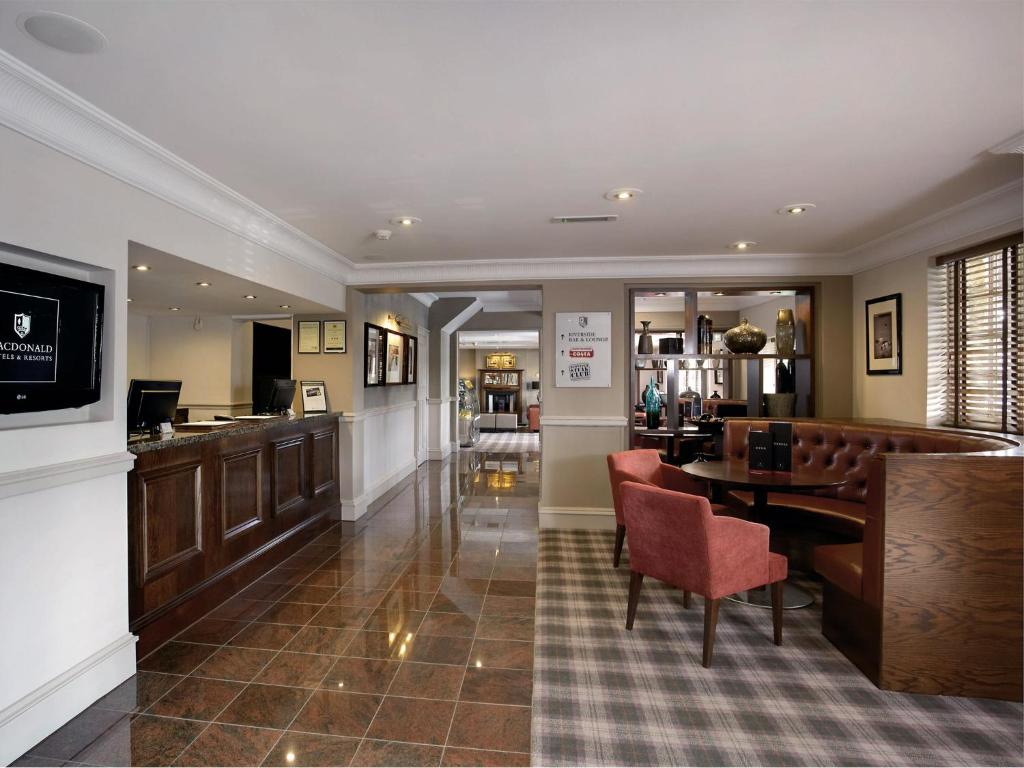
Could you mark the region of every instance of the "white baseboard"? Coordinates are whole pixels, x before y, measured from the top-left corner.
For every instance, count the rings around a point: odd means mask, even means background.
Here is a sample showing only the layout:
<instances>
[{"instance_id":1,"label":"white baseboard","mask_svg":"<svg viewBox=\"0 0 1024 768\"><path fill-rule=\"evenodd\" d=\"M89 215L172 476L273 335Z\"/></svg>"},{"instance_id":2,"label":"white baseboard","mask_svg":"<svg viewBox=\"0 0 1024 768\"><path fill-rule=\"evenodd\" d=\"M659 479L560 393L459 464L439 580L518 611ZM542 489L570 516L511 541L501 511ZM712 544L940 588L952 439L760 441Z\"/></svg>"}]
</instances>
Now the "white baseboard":
<instances>
[{"instance_id":1,"label":"white baseboard","mask_svg":"<svg viewBox=\"0 0 1024 768\"><path fill-rule=\"evenodd\" d=\"M428 449L428 460L443 460L451 454L452 450L452 446L450 443L446 443L440 448L432 448Z\"/></svg>"},{"instance_id":2,"label":"white baseboard","mask_svg":"<svg viewBox=\"0 0 1024 768\"><path fill-rule=\"evenodd\" d=\"M418 464L414 459L381 479L371 488L355 499L341 499L341 521L354 521L360 519L366 512L370 504L388 491L409 474L416 471Z\"/></svg>"},{"instance_id":3,"label":"white baseboard","mask_svg":"<svg viewBox=\"0 0 1024 768\"><path fill-rule=\"evenodd\" d=\"M136 662L135 646L137 636L126 634L0 711L0 765L7 765L134 674Z\"/></svg>"},{"instance_id":4,"label":"white baseboard","mask_svg":"<svg viewBox=\"0 0 1024 768\"><path fill-rule=\"evenodd\" d=\"M539 528L568 529L597 530L615 530L615 524L614 508L564 507L539 507Z\"/></svg>"}]
</instances>

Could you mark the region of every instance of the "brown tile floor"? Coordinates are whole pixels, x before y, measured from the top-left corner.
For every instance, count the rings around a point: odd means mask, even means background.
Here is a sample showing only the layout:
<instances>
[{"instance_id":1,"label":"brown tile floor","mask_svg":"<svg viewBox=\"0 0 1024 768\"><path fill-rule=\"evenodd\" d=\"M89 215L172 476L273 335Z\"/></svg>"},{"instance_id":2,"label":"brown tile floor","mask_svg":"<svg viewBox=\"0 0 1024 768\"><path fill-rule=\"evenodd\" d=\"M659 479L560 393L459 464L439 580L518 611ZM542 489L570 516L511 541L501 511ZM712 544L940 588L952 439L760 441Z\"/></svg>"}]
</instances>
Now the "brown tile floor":
<instances>
[{"instance_id":1,"label":"brown tile floor","mask_svg":"<svg viewBox=\"0 0 1024 768\"><path fill-rule=\"evenodd\" d=\"M339 524L138 663L138 673L20 758L14 765L175 765L216 766L529 765L537 540L538 455L461 452L457 461L425 463L360 525Z\"/></svg>"}]
</instances>

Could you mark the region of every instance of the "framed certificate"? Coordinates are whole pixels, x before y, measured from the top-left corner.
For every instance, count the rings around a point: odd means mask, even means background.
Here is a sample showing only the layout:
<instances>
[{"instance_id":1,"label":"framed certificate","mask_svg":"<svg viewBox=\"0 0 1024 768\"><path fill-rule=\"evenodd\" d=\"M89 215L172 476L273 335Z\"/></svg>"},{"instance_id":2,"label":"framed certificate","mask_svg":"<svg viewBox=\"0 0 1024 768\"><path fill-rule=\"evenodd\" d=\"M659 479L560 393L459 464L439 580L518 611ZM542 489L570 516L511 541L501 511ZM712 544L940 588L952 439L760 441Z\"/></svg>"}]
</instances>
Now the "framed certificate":
<instances>
[{"instance_id":1,"label":"framed certificate","mask_svg":"<svg viewBox=\"0 0 1024 768\"><path fill-rule=\"evenodd\" d=\"M299 321L298 326L298 353L303 354L318 354L320 351L320 321Z\"/></svg>"},{"instance_id":2,"label":"framed certificate","mask_svg":"<svg viewBox=\"0 0 1024 768\"><path fill-rule=\"evenodd\" d=\"M323 353L346 354L347 332L347 323L345 320L335 321L324 320L323 323Z\"/></svg>"},{"instance_id":3,"label":"framed certificate","mask_svg":"<svg viewBox=\"0 0 1024 768\"><path fill-rule=\"evenodd\" d=\"M300 381L303 409L303 414L307 415L327 413L326 391L324 381Z\"/></svg>"}]
</instances>

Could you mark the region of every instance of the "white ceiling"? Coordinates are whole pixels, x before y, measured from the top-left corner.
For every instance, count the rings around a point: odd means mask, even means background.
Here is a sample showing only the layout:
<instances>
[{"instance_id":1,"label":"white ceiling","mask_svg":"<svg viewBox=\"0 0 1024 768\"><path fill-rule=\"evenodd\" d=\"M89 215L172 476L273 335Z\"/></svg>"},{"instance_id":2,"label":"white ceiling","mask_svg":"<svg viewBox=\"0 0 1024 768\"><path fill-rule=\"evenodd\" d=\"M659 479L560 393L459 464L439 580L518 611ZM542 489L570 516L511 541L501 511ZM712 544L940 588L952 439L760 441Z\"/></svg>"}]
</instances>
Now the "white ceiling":
<instances>
[{"instance_id":1,"label":"white ceiling","mask_svg":"<svg viewBox=\"0 0 1024 768\"><path fill-rule=\"evenodd\" d=\"M132 299L129 308L132 313L150 315L223 315L254 317L287 316L294 314L313 314L336 311L327 307L263 285L221 272L141 244L129 243L130 266L145 265L152 269L144 272L130 270L128 277L128 297ZM201 281L210 283L210 287L201 287L196 284ZM244 295L255 295L255 300L244 299ZM172 311L169 307L179 307L179 312ZM284 304L290 305L287 309L280 308Z\"/></svg>"},{"instance_id":2,"label":"white ceiling","mask_svg":"<svg viewBox=\"0 0 1024 768\"><path fill-rule=\"evenodd\" d=\"M459 331L459 348L482 348L505 349L524 348L531 349L539 347L539 331Z\"/></svg>"},{"instance_id":3,"label":"white ceiling","mask_svg":"<svg viewBox=\"0 0 1024 768\"><path fill-rule=\"evenodd\" d=\"M0 4L0 47L356 262L714 254L740 238L759 242L753 254L846 252L850 248L1020 177L1021 157L987 152L1022 129L1024 81L1019 55L1021 2L790 2L532 3L184 2L105 0L42 3L10 1ZM109 41L98 55L76 56L44 48L17 29L16 18L27 9L63 10L96 25ZM618 212L616 224L553 225L550 216ZM640 187L646 194L628 203L609 203L602 195L616 185ZM819 208L805 217L778 216L778 206L813 201ZM423 223L407 231L386 223L398 213L422 217ZM396 230L386 243L370 235L382 226Z\"/></svg>"}]
</instances>

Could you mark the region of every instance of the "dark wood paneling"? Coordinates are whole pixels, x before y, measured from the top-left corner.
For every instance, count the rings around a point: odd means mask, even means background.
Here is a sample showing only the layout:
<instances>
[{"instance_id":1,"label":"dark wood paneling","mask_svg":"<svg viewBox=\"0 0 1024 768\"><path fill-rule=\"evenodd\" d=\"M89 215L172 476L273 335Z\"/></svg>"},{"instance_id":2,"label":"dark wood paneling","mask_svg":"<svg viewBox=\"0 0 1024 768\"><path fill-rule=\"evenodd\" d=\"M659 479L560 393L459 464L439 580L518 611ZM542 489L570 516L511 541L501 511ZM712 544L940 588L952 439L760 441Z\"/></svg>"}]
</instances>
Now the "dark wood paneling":
<instances>
[{"instance_id":1,"label":"dark wood paneling","mask_svg":"<svg viewBox=\"0 0 1024 768\"><path fill-rule=\"evenodd\" d=\"M312 434L312 486L314 496L318 496L331 490L337 479L338 464L337 451L338 435L337 430L326 430Z\"/></svg>"},{"instance_id":2,"label":"dark wood paneling","mask_svg":"<svg viewBox=\"0 0 1024 768\"><path fill-rule=\"evenodd\" d=\"M129 627L139 637L138 654L145 654L270 569L326 528L339 508L337 473L337 419L331 415L269 423L264 429L234 433L195 443L171 445L139 453L134 469L129 475Z\"/></svg>"},{"instance_id":3,"label":"dark wood paneling","mask_svg":"<svg viewBox=\"0 0 1024 768\"><path fill-rule=\"evenodd\" d=\"M221 460L221 541L228 541L263 521L262 483L263 479L262 460L263 450L261 445L260 446L224 455Z\"/></svg>"},{"instance_id":4,"label":"dark wood paneling","mask_svg":"<svg viewBox=\"0 0 1024 768\"><path fill-rule=\"evenodd\" d=\"M1024 458L1017 456L886 454L886 474L884 568L880 684L882 688L927 693L1020 700L1023 692L1022 648L1024 619L1022 585L1022 477Z\"/></svg>"},{"instance_id":5,"label":"dark wood paneling","mask_svg":"<svg viewBox=\"0 0 1024 768\"><path fill-rule=\"evenodd\" d=\"M141 517L138 546L141 555L137 566L138 583L144 584L178 567L202 552L202 472L199 463L187 463L148 473L139 473L139 505Z\"/></svg>"},{"instance_id":6,"label":"dark wood paneling","mask_svg":"<svg viewBox=\"0 0 1024 768\"><path fill-rule=\"evenodd\" d=\"M278 516L295 506L302 504L305 499L305 450L306 436L275 441L271 444L272 456L271 484L274 503L274 515Z\"/></svg>"}]
</instances>

